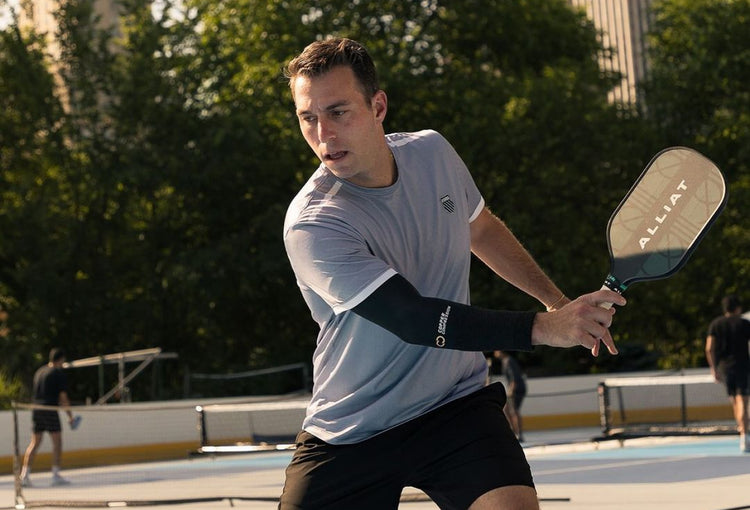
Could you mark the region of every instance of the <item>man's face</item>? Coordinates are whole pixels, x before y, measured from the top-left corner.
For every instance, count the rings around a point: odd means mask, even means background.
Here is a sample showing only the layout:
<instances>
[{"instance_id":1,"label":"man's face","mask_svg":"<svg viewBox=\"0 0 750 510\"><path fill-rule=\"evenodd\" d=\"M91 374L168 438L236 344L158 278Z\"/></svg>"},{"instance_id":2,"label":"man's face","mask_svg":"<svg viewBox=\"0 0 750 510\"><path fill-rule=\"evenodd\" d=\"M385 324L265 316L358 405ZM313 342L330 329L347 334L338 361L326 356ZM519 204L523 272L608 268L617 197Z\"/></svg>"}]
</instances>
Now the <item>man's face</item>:
<instances>
[{"instance_id":1,"label":"man's face","mask_svg":"<svg viewBox=\"0 0 750 510\"><path fill-rule=\"evenodd\" d=\"M383 152L384 135L382 123L385 116L387 101L384 93L380 90L369 100L365 98L352 70L345 66L338 66L323 75L311 78L300 76L294 79L293 86L296 110L302 134L314 152L327 168L338 177L362 186L371 186L376 176L376 171L382 163L378 158L382 158Z\"/></svg>"}]
</instances>

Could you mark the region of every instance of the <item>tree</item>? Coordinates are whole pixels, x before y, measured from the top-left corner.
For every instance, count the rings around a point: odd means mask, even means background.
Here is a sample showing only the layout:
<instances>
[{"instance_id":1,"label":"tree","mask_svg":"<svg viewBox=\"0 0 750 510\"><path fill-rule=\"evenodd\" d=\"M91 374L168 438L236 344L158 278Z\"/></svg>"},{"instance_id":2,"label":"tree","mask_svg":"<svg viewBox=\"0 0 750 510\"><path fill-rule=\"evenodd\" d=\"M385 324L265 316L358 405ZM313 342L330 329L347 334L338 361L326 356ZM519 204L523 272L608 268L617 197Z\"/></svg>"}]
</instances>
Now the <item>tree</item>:
<instances>
[{"instance_id":1,"label":"tree","mask_svg":"<svg viewBox=\"0 0 750 510\"><path fill-rule=\"evenodd\" d=\"M504 218L549 273L571 295L598 289L607 271L605 228L610 213L663 139L654 136L681 124L675 121L652 128L629 106L607 102L607 92L619 79L599 69L600 49L592 23L562 0L521 0L514 2L453 2L246 0L165 2L158 10L145 0L122 0L120 25L112 32L97 19L90 0L64 0L57 14L61 89L57 88L41 34L24 34L13 25L1 33L0 118L2 189L0 292L11 332L0 343L8 378L31 371L30 359L54 345L67 346L71 357L157 346L179 353L182 364L200 372L230 372L310 360L317 330L298 292L284 252L281 231L287 203L318 164L299 133L288 88L281 74L282 66L311 41L332 34L361 40L375 56L389 100L388 131L438 129L452 141L471 169L490 207ZM678 292L699 293L676 277L665 287L645 286L630 293L631 305L618 313L614 332L629 356L592 361L585 350L540 349L523 360L536 373L570 373L646 366L654 361L641 343L657 338L651 352L683 331L699 329L694 299L686 310ZM499 282L478 265L472 276L473 302L483 306L538 310L539 304ZM745 122L740 109L718 110L702 124L687 123L695 133L713 132L716 150L735 138L718 135ZM713 243L745 239L731 255L733 270L745 268L746 231L735 222L717 226ZM666 75L650 92L649 113L667 107L674 113ZM178 394L183 368L174 363L167 371L166 383ZM704 269L717 259L701 252L690 263L691 272ZM741 220L739 203L723 217ZM747 181L733 185L732 194L747 192ZM707 130L705 126L723 118L723 129Z\"/></svg>"},{"instance_id":2,"label":"tree","mask_svg":"<svg viewBox=\"0 0 750 510\"><path fill-rule=\"evenodd\" d=\"M463 156L493 209L505 219L549 271L570 293L595 290L606 275L606 243L604 234L607 218L623 192L638 174L650 151L641 149L649 133L628 106L607 103L607 93L619 77L602 73L597 62L601 50L593 26L582 13L571 11L566 2L528 1L516 2L356 2L341 1L309 2L299 11L293 2L268 2L260 9L255 2L195 2L197 11L207 13L204 37L211 37L220 55L242 54L243 62L261 62L262 66L247 65L240 81L260 101L263 95L257 93L269 77L276 81L281 65L311 41L333 34L363 41L378 62L381 84L389 96L388 130L400 131L434 128L443 132ZM538 305L518 292L511 292L478 265L472 281L475 304L527 309ZM565 354L545 353L537 363L545 365L544 356L574 358L554 361L560 370L587 370L592 366L585 353L573 351ZM291 141L300 136L286 131L295 122L288 115L275 109L274 121ZM288 91L276 87L266 111L274 111L274 103L289 107ZM598 242L599 259L580 262L591 251L592 239ZM304 159L300 162L312 171L316 162ZM291 31L287 28L295 19L302 19ZM232 41L243 41L239 49Z\"/></svg>"},{"instance_id":3,"label":"tree","mask_svg":"<svg viewBox=\"0 0 750 510\"><path fill-rule=\"evenodd\" d=\"M231 98L214 95L225 84L217 70L212 47L199 40L198 17L167 5L161 16L153 19L149 2L122 2L122 25L114 33L99 25L90 2L63 2L57 14L62 89L55 89L44 64L44 48L38 50L39 69L49 80L47 90L23 88L23 82L13 83L21 94L36 94L52 104L67 103L52 122L59 137L52 140L43 129L26 122L42 149L49 152L58 139L60 151L53 165L36 158L29 167L46 174L38 178L13 162L23 155L23 144L8 142L3 169L9 180L25 180L46 190L34 204L29 190L8 186L18 199L2 201L9 206L4 231L24 242L3 244L3 289L11 314L11 334L3 346L12 373L29 372L34 351L46 352L50 345L66 345L72 357L159 345L179 352L185 363L204 371L222 371L287 362L289 344L277 341L277 334L294 339L298 326L284 313L294 313L294 306L281 306L293 286L279 234L291 178L274 172L279 150L263 144L255 110L246 93ZM8 60L6 77L18 76L26 63ZM18 112L31 99L8 97ZM16 28L19 51L28 49ZM173 386L179 388L181 375L172 373ZM24 338L29 338L27 350L18 349Z\"/></svg>"},{"instance_id":4,"label":"tree","mask_svg":"<svg viewBox=\"0 0 750 510\"><path fill-rule=\"evenodd\" d=\"M0 306L3 310L4 333L0 338L4 366L10 367L6 372L10 380L14 378L18 367L28 365L34 369L35 352L39 347L39 333L55 326L50 316L43 318L37 313L47 307L43 297L57 282L55 271L45 273L44 268L54 268L58 259L58 240L65 236L65 228L57 213L66 208L60 195L63 182L60 170L67 156L61 132L62 108L54 93L54 81L45 64L43 38L35 36L24 37L14 24L0 33L0 209ZM44 230L50 235L46 240L30 234ZM26 329L25 324L35 324L34 328Z\"/></svg>"},{"instance_id":5,"label":"tree","mask_svg":"<svg viewBox=\"0 0 750 510\"><path fill-rule=\"evenodd\" d=\"M750 283L750 226L746 211L750 198L750 99L747 93L747 84L750 79L750 45L746 36L750 27L750 2L713 0L662 0L654 4L654 20L649 39L650 77L645 86L648 116L658 133L662 145L689 145L706 154L722 169L728 183L729 199L726 209L685 268L666 285L667 292L656 294L646 289L636 295L644 301L638 305L646 310L642 320L647 324L654 350L666 366L675 367L705 364L702 346L708 322L721 312L719 302L725 293L742 294Z\"/></svg>"}]
</instances>

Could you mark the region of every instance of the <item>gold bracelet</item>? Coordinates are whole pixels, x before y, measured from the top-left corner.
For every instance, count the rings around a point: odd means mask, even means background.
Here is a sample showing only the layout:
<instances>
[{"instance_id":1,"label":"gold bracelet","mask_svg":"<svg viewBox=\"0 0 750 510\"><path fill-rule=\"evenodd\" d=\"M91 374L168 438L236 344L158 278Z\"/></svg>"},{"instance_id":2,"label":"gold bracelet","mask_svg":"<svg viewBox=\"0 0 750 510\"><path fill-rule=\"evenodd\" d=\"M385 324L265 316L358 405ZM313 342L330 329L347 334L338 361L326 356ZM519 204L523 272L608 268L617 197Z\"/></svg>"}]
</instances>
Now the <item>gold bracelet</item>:
<instances>
[{"instance_id":1,"label":"gold bracelet","mask_svg":"<svg viewBox=\"0 0 750 510\"><path fill-rule=\"evenodd\" d=\"M548 312L554 309L555 309L556 305L557 305L566 298L565 294L563 293L553 304L546 306L546 308Z\"/></svg>"}]
</instances>

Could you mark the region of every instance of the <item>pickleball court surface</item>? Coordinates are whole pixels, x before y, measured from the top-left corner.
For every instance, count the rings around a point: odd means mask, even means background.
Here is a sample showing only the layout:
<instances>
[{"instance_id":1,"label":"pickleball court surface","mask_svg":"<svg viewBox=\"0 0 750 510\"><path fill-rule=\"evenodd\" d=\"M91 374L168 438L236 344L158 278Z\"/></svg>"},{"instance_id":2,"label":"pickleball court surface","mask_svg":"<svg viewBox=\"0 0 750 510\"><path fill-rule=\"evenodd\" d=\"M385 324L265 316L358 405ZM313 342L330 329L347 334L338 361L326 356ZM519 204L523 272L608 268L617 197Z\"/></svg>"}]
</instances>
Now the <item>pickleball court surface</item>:
<instances>
[{"instance_id":1,"label":"pickleball court surface","mask_svg":"<svg viewBox=\"0 0 750 510\"><path fill-rule=\"evenodd\" d=\"M542 510L600 509L605 510L736 510L750 507L750 454L741 452L737 435L591 441L599 435L597 429L566 429L557 431L528 432L525 447L534 474ZM49 472L33 473L33 487L23 489L28 507L33 507L35 502L61 500L82 502L78 507L89 507L91 501L108 501L109 507L128 506L121 502L165 501L145 508L165 510L221 509L235 507L260 510L275 509L284 478L284 469L292 455L289 451L187 458L183 460L68 470L63 473L72 484L61 487L51 487ZM406 489L400 510L424 510L439 508L416 489ZM0 509L15 508L13 476L2 476L0 480Z\"/></svg>"}]
</instances>

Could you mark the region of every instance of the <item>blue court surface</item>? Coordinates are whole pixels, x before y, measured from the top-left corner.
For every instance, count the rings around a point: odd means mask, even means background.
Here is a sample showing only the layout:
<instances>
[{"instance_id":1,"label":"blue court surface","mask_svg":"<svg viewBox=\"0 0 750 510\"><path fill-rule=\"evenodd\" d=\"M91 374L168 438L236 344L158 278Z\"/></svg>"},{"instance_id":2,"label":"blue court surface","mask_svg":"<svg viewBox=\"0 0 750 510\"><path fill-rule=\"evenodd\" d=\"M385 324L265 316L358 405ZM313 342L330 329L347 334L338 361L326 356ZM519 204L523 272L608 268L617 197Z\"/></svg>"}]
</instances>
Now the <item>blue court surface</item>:
<instances>
[{"instance_id":1,"label":"blue court surface","mask_svg":"<svg viewBox=\"0 0 750 510\"><path fill-rule=\"evenodd\" d=\"M690 437L634 439L623 441L591 441L597 432L590 430L528 433L525 448L534 474L542 509L555 510L593 509L604 510L736 510L750 507L750 454L740 453L738 436ZM34 473L32 488L24 488L25 503L30 508L41 502L66 501L65 507L70 508L70 501L79 501L77 508L92 507L90 502L100 502L102 507L141 506L143 502L163 502L146 508L182 510L213 509L236 507L264 510L276 509L285 469L292 452L276 452L194 458L185 460L69 470L64 473L71 483L62 487L50 487L49 473ZM416 489L406 488L400 510L422 510L439 508ZM0 509L15 508L13 477L4 475L0 480ZM48 504L42 508L63 508Z\"/></svg>"},{"instance_id":2,"label":"blue court surface","mask_svg":"<svg viewBox=\"0 0 750 510\"><path fill-rule=\"evenodd\" d=\"M716 438L694 439L653 439L631 440L627 447L622 447L617 441L610 445L600 444L598 449L535 456L529 451L530 463L538 484L562 483L576 483L586 473L585 482L591 484L658 483L683 482L725 477L750 473L750 454L743 454L739 449L737 437L725 436Z\"/></svg>"}]
</instances>

